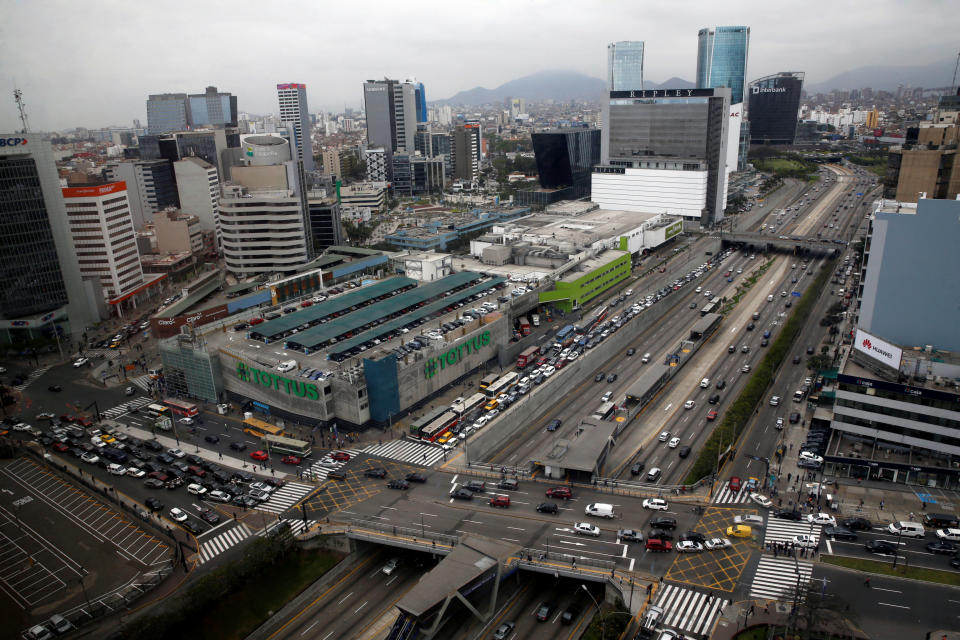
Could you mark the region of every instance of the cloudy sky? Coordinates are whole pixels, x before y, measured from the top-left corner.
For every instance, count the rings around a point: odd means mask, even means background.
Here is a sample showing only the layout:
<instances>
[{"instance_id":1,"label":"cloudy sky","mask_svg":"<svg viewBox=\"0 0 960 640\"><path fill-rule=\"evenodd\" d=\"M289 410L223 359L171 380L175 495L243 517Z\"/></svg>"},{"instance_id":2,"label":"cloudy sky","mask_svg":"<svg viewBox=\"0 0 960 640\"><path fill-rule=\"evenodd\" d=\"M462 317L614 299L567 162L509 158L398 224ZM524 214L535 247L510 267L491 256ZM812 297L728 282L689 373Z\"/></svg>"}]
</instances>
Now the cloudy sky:
<instances>
[{"instance_id":1,"label":"cloudy sky","mask_svg":"<svg viewBox=\"0 0 960 640\"><path fill-rule=\"evenodd\" d=\"M359 107L363 79L415 76L426 85L428 99L439 99L478 85L490 88L535 71L565 68L604 78L606 43L617 40L646 41L645 77L657 83L674 76L695 80L697 30L703 26L744 24L752 27L748 76L752 78L783 70L804 70L808 83L824 81L842 71L873 64L909 65L955 57L958 51L956 0L836 0L806 5L768 1L660 0L496 0L451 2L360 0L188 1L0 0L0 132L20 127L11 91L18 86L25 95L32 131L130 124L136 117L146 126L145 101L149 93L177 92L200 93L210 84L238 96L239 109L253 113L277 112L275 85L281 82L306 82L310 110L341 110L344 105Z\"/></svg>"}]
</instances>

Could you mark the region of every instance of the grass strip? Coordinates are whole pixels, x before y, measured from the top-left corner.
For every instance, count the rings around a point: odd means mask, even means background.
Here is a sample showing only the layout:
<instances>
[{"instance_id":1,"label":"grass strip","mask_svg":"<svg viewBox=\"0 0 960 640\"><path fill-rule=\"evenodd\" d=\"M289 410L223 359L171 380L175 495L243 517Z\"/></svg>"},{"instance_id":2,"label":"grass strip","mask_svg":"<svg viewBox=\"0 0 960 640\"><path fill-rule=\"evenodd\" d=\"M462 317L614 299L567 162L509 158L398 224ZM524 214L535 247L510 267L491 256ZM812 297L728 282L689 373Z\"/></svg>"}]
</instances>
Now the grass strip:
<instances>
[{"instance_id":1,"label":"grass strip","mask_svg":"<svg viewBox=\"0 0 960 640\"><path fill-rule=\"evenodd\" d=\"M960 586L960 573L934 569L904 566L903 562L898 562L898 566L893 569L892 560L888 562L851 557L822 554L821 561L830 564L868 573L892 576L955 586Z\"/></svg>"}]
</instances>

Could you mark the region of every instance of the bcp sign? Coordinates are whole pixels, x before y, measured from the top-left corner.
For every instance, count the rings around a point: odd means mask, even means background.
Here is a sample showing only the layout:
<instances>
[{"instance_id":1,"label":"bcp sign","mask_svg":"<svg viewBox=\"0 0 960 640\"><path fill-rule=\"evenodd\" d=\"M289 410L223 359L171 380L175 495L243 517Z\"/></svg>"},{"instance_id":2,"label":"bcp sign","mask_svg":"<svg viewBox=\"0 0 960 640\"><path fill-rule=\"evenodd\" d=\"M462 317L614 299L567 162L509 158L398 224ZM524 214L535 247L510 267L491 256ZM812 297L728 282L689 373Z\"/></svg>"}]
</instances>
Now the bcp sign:
<instances>
[{"instance_id":1,"label":"bcp sign","mask_svg":"<svg viewBox=\"0 0 960 640\"><path fill-rule=\"evenodd\" d=\"M17 146L26 145L28 141L26 138L14 137L8 138L0 138L0 147Z\"/></svg>"}]
</instances>

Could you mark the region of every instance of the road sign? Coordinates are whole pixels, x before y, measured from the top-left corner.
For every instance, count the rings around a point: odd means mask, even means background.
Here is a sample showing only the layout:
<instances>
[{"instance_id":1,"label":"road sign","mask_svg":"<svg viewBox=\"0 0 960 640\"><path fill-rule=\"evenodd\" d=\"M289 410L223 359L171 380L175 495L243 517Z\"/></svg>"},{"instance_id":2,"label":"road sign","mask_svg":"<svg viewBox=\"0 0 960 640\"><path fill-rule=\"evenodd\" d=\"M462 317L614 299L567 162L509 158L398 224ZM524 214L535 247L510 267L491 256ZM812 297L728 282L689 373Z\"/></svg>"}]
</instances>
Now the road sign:
<instances>
[{"instance_id":1,"label":"road sign","mask_svg":"<svg viewBox=\"0 0 960 640\"><path fill-rule=\"evenodd\" d=\"M798 291L792 291L791 294L794 297L801 297L801 293Z\"/></svg>"}]
</instances>

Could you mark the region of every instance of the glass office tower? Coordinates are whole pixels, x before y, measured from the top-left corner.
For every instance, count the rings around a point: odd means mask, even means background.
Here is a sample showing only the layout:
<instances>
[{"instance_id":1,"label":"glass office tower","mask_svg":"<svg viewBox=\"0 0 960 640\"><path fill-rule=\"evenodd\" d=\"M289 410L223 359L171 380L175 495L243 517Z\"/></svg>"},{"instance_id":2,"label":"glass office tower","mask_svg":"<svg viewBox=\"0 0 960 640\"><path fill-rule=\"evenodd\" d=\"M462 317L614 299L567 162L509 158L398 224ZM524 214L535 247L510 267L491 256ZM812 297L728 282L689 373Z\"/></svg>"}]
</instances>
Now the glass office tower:
<instances>
[{"instance_id":1,"label":"glass office tower","mask_svg":"<svg viewBox=\"0 0 960 640\"><path fill-rule=\"evenodd\" d=\"M749 86L749 97L747 114L750 122L750 135L752 144L793 145L796 135L804 72L781 72L752 81Z\"/></svg>"},{"instance_id":2,"label":"glass office tower","mask_svg":"<svg viewBox=\"0 0 960 640\"><path fill-rule=\"evenodd\" d=\"M643 90L643 67L644 41L620 41L608 44L608 87L610 91L620 91Z\"/></svg>"},{"instance_id":3,"label":"glass office tower","mask_svg":"<svg viewBox=\"0 0 960 640\"><path fill-rule=\"evenodd\" d=\"M750 29L744 26L722 26L701 29L698 34L699 39L696 80L697 88L712 88L727 87L731 89L731 105L743 103L748 53Z\"/></svg>"}]
</instances>

